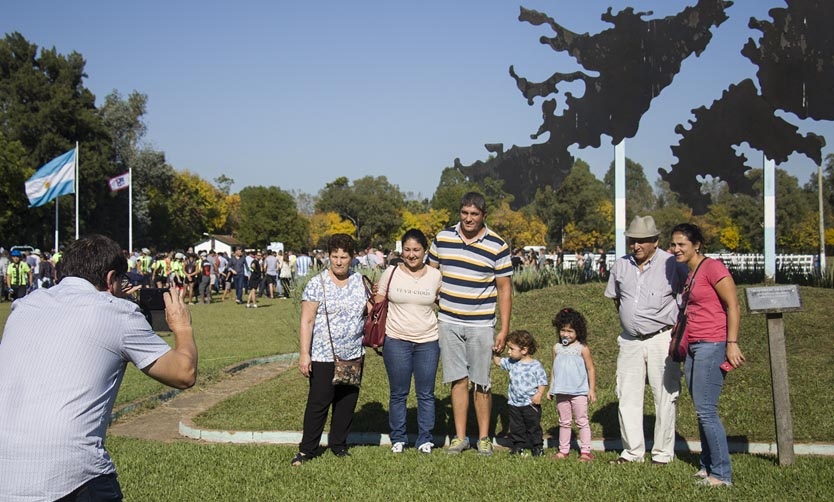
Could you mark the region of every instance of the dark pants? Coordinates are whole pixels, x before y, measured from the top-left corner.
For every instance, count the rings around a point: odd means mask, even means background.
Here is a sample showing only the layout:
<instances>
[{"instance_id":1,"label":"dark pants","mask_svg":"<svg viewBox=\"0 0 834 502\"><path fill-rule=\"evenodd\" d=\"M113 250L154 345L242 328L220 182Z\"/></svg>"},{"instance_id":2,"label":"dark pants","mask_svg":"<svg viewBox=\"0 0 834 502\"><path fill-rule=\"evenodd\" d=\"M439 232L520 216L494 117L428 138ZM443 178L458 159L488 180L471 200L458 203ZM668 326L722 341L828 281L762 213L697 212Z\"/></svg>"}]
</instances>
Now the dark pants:
<instances>
[{"instance_id":1,"label":"dark pants","mask_svg":"<svg viewBox=\"0 0 834 502\"><path fill-rule=\"evenodd\" d=\"M61 498L56 502L90 502L121 501L123 496L116 473L106 475L102 475L92 479L81 486L69 494Z\"/></svg>"},{"instance_id":2,"label":"dark pants","mask_svg":"<svg viewBox=\"0 0 834 502\"><path fill-rule=\"evenodd\" d=\"M289 278L281 278L280 280L284 296L287 298L291 297L290 296L290 285L291 279Z\"/></svg>"},{"instance_id":3,"label":"dark pants","mask_svg":"<svg viewBox=\"0 0 834 502\"><path fill-rule=\"evenodd\" d=\"M234 274L233 277L233 285L235 289L237 302L242 303L243 298L243 294L246 277L242 274Z\"/></svg>"},{"instance_id":4,"label":"dark pants","mask_svg":"<svg viewBox=\"0 0 834 502\"><path fill-rule=\"evenodd\" d=\"M11 299L14 300L24 297L27 293L27 285L11 285Z\"/></svg>"},{"instance_id":5,"label":"dark pants","mask_svg":"<svg viewBox=\"0 0 834 502\"><path fill-rule=\"evenodd\" d=\"M509 413L509 426L510 430L509 437L515 448L541 448L543 444L543 439L541 425L541 418L542 410L540 405L531 404L523 407L512 406L508 406Z\"/></svg>"},{"instance_id":6,"label":"dark pants","mask_svg":"<svg viewBox=\"0 0 834 502\"><path fill-rule=\"evenodd\" d=\"M200 278L200 282L198 288L199 295L199 299L205 303L211 303L211 291L210 276L202 275Z\"/></svg>"},{"instance_id":7,"label":"dark pants","mask_svg":"<svg viewBox=\"0 0 834 502\"><path fill-rule=\"evenodd\" d=\"M329 410L332 406L331 428L329 433L328 446L334 453L342 451L347 449L347 436L350 430L359 393L359 387L332 384L334 373L334 362L312 362L312 370L309 380L310 387L304 416L302 441L299 445L299 451L305 455L313 456L319 446Z\"/></svg>"}]
</instances>

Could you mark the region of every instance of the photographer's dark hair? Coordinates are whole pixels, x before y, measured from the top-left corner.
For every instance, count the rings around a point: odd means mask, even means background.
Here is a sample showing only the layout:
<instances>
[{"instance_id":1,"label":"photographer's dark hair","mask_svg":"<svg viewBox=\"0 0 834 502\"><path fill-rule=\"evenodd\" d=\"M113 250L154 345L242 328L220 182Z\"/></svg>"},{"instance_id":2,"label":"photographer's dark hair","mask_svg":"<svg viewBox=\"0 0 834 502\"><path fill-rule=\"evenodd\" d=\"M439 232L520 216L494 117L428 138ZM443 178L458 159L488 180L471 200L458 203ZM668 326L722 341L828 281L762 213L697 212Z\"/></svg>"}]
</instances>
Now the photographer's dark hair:
<instances>
[{"instance_id":1,"label":"photographer's dark hair","mask_svg":"<svg viewBox=\"0 0 834 502\"><path fill-rule=\"evenodd\" d=\"M559 331L564 327L571 327L576 333L576 340L582 344L587 346L587 329L585 317L577 311L571 308L564 308L559 311L551 324L557 329L557 336Z\"/></svg>"},{"instance_id":2,"label":"photographer's dark hair","mask_svg":"<svg viewBox=\"0 0 834 502\"><path fill-rule=\"evenodd\" d=\"M354 239L347 234L341 233L332 235L329 239L327 246L329 255L339 249L345 251L349 256L354 257L356 252Z\"/></svg>"},{"instance_id":3,"label":"photographer's dark hair","mask_svg":"<svg viewBox=\"0 0 834 502\"><path fill-rule=\"evenodd\" d=\"M64 251L62 257L57 266L59 281L64 277L76 277L84 279L91 283L98 289L103 290L107 289L107 275L110 270L114 271L118 277L126 273L128 268L127 260L123 256L119 245L110 238L100 235L91 235L72 242Z\"/></svg>"},{"instance_id":4,"label":"photographer's dark hair","mask_svg":"<svg viewBox=\"0 0 834 502\"><path fill-rule=\"evenodd\" d=\"M522 349L527 349L528 356L536 353L538 347L535 339L527 330L517 330L512 332L507 336L506 343L512 343Z\"/></svg>"}]
</instances>

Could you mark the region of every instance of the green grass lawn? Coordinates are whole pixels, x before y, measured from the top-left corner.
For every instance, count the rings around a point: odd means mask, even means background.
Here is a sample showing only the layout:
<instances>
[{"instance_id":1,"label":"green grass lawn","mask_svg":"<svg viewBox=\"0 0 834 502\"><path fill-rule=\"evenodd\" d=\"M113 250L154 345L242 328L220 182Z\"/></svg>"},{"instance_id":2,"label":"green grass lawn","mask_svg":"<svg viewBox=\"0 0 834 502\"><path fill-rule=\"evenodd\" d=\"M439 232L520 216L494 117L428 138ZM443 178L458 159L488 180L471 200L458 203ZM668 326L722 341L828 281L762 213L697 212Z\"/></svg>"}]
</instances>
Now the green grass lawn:
<instances>
[{"instance_id":1,"label":"green grass lawn","mask_svg":"<svg viewBox=\"0 0 834 502\"><path fill-rule=\"evenodd\" d=\"M116 463L126 500L185 501L362 500L456 500L460 501L509 500L616 500L697 501L702 500L801 501L831 500L831 481L834 477L834 458L798 457L794 466L779 468L774 457L750 455L732 455L735 485L728 489L711 489L695 486L692 477L697 459L692 455L681 456L668 466L660 468L647 464L612 466L606 462L616 457L614 452L597 453L597 461L582 465L573 458L556 462L547 458L514 458L501 451L490 458L480 458L471 451L454 457L437 450L429 458L410 449L395 457L387 448L365 446L351 448L352 458L338 459L328 453L297 469L288 463L295 451L294 447L266 445L226 445L183 443L166 444L114 437L108 439L108 447Z\"/></svg>"},{"instance_id":2,"label":"green grass lawn","mask_svg":"<svg viewBox=\"0 0 834 502\"><path fill-rule=\"evenodd\" d=\"M556 338L551 323L554 312L565 306L572 306L585 314L589 322L589 342L597 370L597 402L591 406L593 438L618 437L617 406L615 394L616 338L619 332L619 322L611 301L603 297L601 284L588 284L579 286L562 286L515 295L512 328L529 330L536 335L542 347L537 355L549 371L551 364L550 349ZM834 402L818 397L830 394L829 386L834 380L834 369L831 364L834 351L830 338L830 326L834 325L834 290L803 288L801 292L805 308L804 313L786 314L786 331L795 437L796 441L834 441ZM728 375L720 403L720 412L730 438L753 441L776 441L765 316L743 314L740 343L749 363ZM208 428L243 430L300 430L307 389L306 379L294 369L268 382L224 402L197 418L196 424ZM366 369L353 431L387 432L388 384L381 358L370 351L366 359ZM506 408L507 373L493 369L494 395L492 434L501 434L507 425ZM695 413L690 397L684 388L679 399L677 434L692 440L698 437ZM448 386L442 385L438 374L437 393L437 433L444 434L452 430ZM557 415L553 404L547 404L543 416L543 429L555 436L558 429ZM645 429L651 435L654 415L651 395L647 388ZM416 432L416 403L412 392L408 406L409 431ZM474 418L470 416L470 432L475 430Z\"/></svg>"},{"instance_id":3,"label":"green grass lawn","mask_svg":"<svg viewBox=\"0 0 834 502\"><path fill-rule=\"evenodd\" d=\"M834 476L834 458L798 457L793 467L779 468L775 457L733 454L736 486L729 490L705 490L694 486L691 477L698 459L690 454L681 454L678 461L663 469L645 465L608 466L616 452L599 452L597 461L587 466L572 460L557 463L548 459L513 458L501 451L488 460L467 453L456 458L437 452L428 459L410 449L394 460L386 447L353 447L353 457L342 461L327 454L297 470L288 465L295 448L291 446L181 443L167 444L113 437L107 441L128 500L194 501L211 500L389 499L394 500L457 499L552 499L564 494L576 500L633 500L650 493L653 500L828 500ZM834 290L801 288L805 312L785 316L795 440L834 442L834 403L828 398L834 375L831 329L834 324ZM598 373L598 402L591 407L593 438L618 436L614 382L618 320L611 301L603 298L601 283L533 291L515 296L512 329L529 329L543 346L537 357L550 369L550 346L556 338L550 322L556 310L569 305L585 313L589 321L590 343ZM191 307L200 357L198 386L222 376L222 367L254 357L297 351L298 307L294 301L266 300L258 310L227 303ZM729 375L719 410L731 438L764 441L775 440L765 316L743 314L740 341L749 364ZM294 368L277 378L216 406L197 419L200 426L230 429L300 430L307 382ZM387 432L387 381L380 358L370 352L353 430ZM163 388L131 367L117 401L122 403L160 392ZM495 370L494 433L501 434L505 426L506 374ZM678 434L697 439L694 410L685 389L679 401ZM448 432L451 424L448 387L438 384L438 433ZM542 419L549 434L556 432L556 411L549 404ZM653 415L651 397L647 394L646 429L650 434ZM409 429L416 429L415 402L409 400ZM10 304L0 304L0 323L5 323Z\"/></svg>"}]
</instances>

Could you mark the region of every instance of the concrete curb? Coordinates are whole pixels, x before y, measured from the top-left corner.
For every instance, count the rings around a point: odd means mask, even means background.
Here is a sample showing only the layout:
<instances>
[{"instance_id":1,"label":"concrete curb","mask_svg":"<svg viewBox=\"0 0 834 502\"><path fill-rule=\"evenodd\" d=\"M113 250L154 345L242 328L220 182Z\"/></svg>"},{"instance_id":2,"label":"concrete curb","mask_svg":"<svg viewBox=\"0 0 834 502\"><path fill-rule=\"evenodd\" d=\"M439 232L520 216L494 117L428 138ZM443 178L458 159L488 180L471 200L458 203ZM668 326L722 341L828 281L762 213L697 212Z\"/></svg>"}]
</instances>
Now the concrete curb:
<instances>
[{"instance_id":1,"label":"concrete curb","mask_svg":"<svg viewBox=\"0 0 834 502\"><path fill-rule=\"evenodd\" d=\"M295 431L232 431L205 429L197 428L188 418L179 422L179 433L185 437L208 442L243 444L254 443L294 445L301 441L302 433ZM766 455L777 455L777 443L754 443L739 441L730 441L729 446L731 453L742 453ZM386 434L370 432L353 432L348 437L348 443L354 445L391 446L390 437ZM799 455L811 455L834 456L834 444L816 443L794 444L794 454ZM592 440L592 451L617 451L622 449L621 439ZM675 451L679 453L701 452L700 441L676 440ZM448 436L434 436L434 443L438 446L448 446ZM545 439L546 447L555 448L558 444L558 439L553 437ZM502 447L508 447L505 438L493 439L493 444ZM327 433L322 435L321 445L327 445ZM652 442L647 440L647 450L651 450ZM413 444L416 437L408 437ZM578 445L574 443L572 447L577 450ZM470 438L470 442L474 444L475 439Z\"/></svg>"},{"instance_id":2,"label":"concrete curb","mask_svg":"<svg viewBox=\"0 0 834 502\"><path fill-rule=\"evenodd\" d=\"M237 431L202 429L194 425L190 418L184 418L178 422L178 432L183 437L212 443L297 445L301 440L302 433L297 431ZM744 453L766 455L776 455L778 450L776 443L760 443L741 441L729 441L729 448L732 453ZM226 367L223 372L233 374L253 366L275 362L292 361L298 357L297 352L256 358ZM390 437L386 434L370 432L353 432L348 437L348 443L354 445L391 446ZM111 414L111 422L116 420L122 415L138 408L147 402L156 401L163 402L172 399L182 391L173 390L122 406ZM799 455L834 456L834 444L822 443L794 443L794 454ZM615 451L623 449L619 438L592 440L592 450L597 451ZM674 451L681 453L700 452L700 441L677 439ZM449 440L448 436L435 435L434 442L436 446L447 446ZM559 439L550 437L545 439L546 447L553 448L557 446ZM507 447L506 438L493 438L493 444L502 447ZM323 433L321 442L323 446L327 444L327 434ZM647 440L646 450L651 450L652 440ZM409 435L409 440L412 444L417 436ZM572 447L576 449L578 445L574 443ZM474 443L475 439L470 438L470 442Z\"/></svg>"}]
</instances>

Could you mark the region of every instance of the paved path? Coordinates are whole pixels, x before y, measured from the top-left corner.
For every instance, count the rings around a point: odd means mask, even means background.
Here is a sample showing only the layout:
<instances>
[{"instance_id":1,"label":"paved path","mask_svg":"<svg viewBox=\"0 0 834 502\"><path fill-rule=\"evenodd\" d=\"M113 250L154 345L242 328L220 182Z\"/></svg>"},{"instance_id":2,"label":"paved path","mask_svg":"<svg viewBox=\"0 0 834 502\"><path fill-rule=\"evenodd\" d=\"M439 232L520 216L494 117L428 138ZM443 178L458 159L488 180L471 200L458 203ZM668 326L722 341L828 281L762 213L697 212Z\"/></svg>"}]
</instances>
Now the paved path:
<instances>
[{"instance_id":1,"label":"paved path","mask_svg":"<svg viewBox=\"0 0 834 502\"><path fill-rule=\"evenodd\" d=\"M245 363L243 368L233 372L218 382L204 386L200 385L178 394L171 399L146 412L137 413L118 420L110 426L108 434L167 442L189 439L179 434L179 423L183 420L188 420L228 398L275 377L295 363L294 359L282 358L260 364L256 361Z\"/></svg>"}]
</instances>

